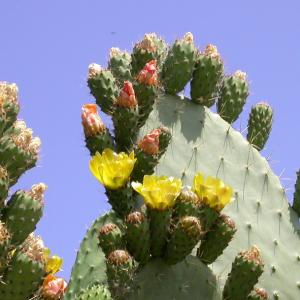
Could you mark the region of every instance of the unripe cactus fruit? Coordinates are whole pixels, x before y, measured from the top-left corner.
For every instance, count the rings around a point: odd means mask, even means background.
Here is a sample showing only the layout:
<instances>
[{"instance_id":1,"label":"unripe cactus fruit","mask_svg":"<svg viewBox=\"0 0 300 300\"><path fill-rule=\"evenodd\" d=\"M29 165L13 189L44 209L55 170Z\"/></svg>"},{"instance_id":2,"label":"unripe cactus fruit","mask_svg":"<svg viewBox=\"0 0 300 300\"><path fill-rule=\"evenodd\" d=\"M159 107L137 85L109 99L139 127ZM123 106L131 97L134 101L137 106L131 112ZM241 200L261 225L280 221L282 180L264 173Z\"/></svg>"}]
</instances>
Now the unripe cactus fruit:
<instances>
[{"instance_id":1,"label":"unripe cactus fruit","mask_svg":"<svg viewBox=\"0 0 300 300\"><path fill-rule=\"evenodd\" d=\"M134 268L134 262L132 258L128 252L124 250L116 250L111 252L108 257L106 262L107 270L107 275L108 281L112 295L115 299L119 299L125 295L128 291L128 287L133 278Z\"/></svg>"},{"instance_id":2,"label":"unripe cactus fruit","mask_svg":"<svg viewBox=\"0 0 300 300\"><path fill-rule=\"evenodd\" d=\"M252 290L254 286L258 281L258 279L263 272L264 265L260 256L260 252L257 247L253 246L250 250L240 252L237 256L232 264L232 268L229 274L223 290L223 298L230 300L245 300Z\"/></svg>"},{"instance_id":3,"label":"unripe cactus fruit","mask_svg":"<svg viewBox=\"0 0 300 300\"><path fill-rule=\"evenodd\" d=\"M85 104L82 108L82 113L81 118L85 136L86 146L89 150L91 155L93 155L97 152L102 153L105 148L113 148L113 141L112 137L97 112L97 108L96 104Z\"/></svg>"},{"instance_id":4,"label":"unripe cactus fruit","mask_svg":"<svg viewBox=\"0 0 300 300\"><path fill-rule=\"evenodd\" d=\"M125 220L126 228L126 234L127 248L132 256L133 256L135 260L143 264L147 262L150 257L150 232L149 223L147 218L142 212L136 211L131 213L127 216Z\"/></svg>"},{"instance_id":5,"label":"unripe cactus fruit","mask_svg":"<svg viewBox=\"0 0 300 300\"><path fill-rule=\"evenodd\" d=\"M210 229L204 236L202 240L201 244L197 251L197 255L203 263L208 264L212 263L222 254L224 250L232 239L236 230L234 221L229 217L225 215L220 215L213 226Z\"/></svg>"},{"instance_id":6,"label":"unripe cactus fruit","mask_svg":"<svg viewBox=\"0 0 300 300\"><path fill-rule=\"evenodd\" d=\"M129 53L125 51L122 51L118 48L111 48L110 50L108 67L114 76L117 80L119 87L122 87L124 81L128 80L130 81L132 80L131 71L131 57Z\"/></svg>"},{"instance_id":7,"label":"unripe cactus fruit","mask_svg":"<svg viewBox=\"0 0 300 300\"><path fill-rule=\"evenodd\" d=\"M40 219L42 215L43 211L44 201L44 192L47 187L45 184L42 183L32 186L31 190L27 191L17 191L11 198L7 204L3 212L3 220L5 223L12 236L11 243L15 245L19 245L25 240L28 235L34 231L37 223Z\"/></svg>"},{"instance_id":8,"label":"unripe cactus fruit","mask_svg":"<svg viewBox=\"0 0 300 300\"><path fill-rule=\"evenodd\" d=\"M180 219L170 234L170 238L168 242L166 251L165 260L168 264L175 264L181 261L189 254L190 254L193 249L199 241L202 233L200 221L196 217L190 216L185 216Z\"/></svg>"},{"instance_id":9,"label":"unripe cactus fruit","mask_svg":"<svg viewBox=\"0 0 300 300\"><path fill-rule=\"evenodd\" d=\"M149 33L145 34L144 38L135 45L133 50L132 57L132 69L134 75L138 74L145 65L147 63L152 60L156 60L159 67L165 58L167 50L167 46L164 40L159 37L154 33Z\"/></svg>"},{"instance_id":10,"label":"unripe cactus fruit","mask_svg":"<svg viewBox=\"0 0 300 300\"><path fill-rule=\"evenodd\" d=\"M249 93L249 88L248 83L246 77L246 73L239 70L234 73L234 74L230 76L226 76L223 80L220 92L220 96L217 103L217 109L220 116L226 121L231 124L237 119L242 111Z\"/></svg>"},{"instance_id":11,"label":"unripe cactus fruit","mask_svg":"<svg viewBox=\"0 0 300 300\"><path fill-rule=\"evenodd\" d=\"M122 233L120 229L117 225L112 223L110 223L103 225L99 230L99 236L98 234L99 240L99 245L106 256L107 256L113 251L118 249L122 249L125 245L124 244Z\"/></svg>"},{"instance_id":12,"label":"unripe cactus fruit","mask_svg":"<svg viewBox=\"0 0 300 300\"><path fill-rule=\"evenodd\" d=\"M217 99L221 81L223 76L224 68L223 62L217 50L216 46L209 44L206 48L204 52L199 54L196 61L195 69L193 73L193 77L191 83L191 98L194 102L205 106L210 107L215 103Z\"/></svg>"},{"instance_id":13,"label":"unripe cactus fruit","mask_svg":"<svg viewBox=\"0 0 300 300\"><path fill-rule=\"evenodd\" d=\"M118 151L127 151L131 150L136 139L137 135L137 128L139 116L138 112L137 101L133 87L131 82L125 81L123 86L116 101L115 105L115 109L113 115L113 120L115 132L115 140L118 147Z\"/></svg>"},{"instance_id":14,"label":"unripe cactus fruit","mask_svg":"<svg viewBox=\"0 0 300 300\"><path fill-rule=\"evenodd\" d=\"M260 151L265 145L269 137L272 127L273 117L273 113L272 109L268 104L264 102L260 102L252 107L249 117L248 124L248 129L247 140L256 148Z\"/></svg>"},{"instance_id":15,"label":"unripe cactus fruit","mask_svg":"<svg viewBox=\"0 0 300 300\"><path fill-rule=\"evenodd\" d=\"M192 77L193 72L196 59L197 50L194 44L193 39L193 35L189 32L184 35L183 39L177 40L169 50L162 71L162 81L165 91L170 94L174 95L183 90L185 86Z\"/></svg>"},{"instance_id":16,"label":"unripe cactus fruit","mask_svg":"<svg viewBox=\"0 0 300 300\"><path fill-rule=\"evenodd\" d=\"M89 66L88 77L88 85L91 91L91 94L96 98L96 102L104 113L111 114L113 113L114 105L116 99L118 95L118 87L113 75L111 71L103 69L101 66L93 63Z\"/></svg>"},{"instance_id":17,"label":"unripe cactus fruit","mask_svg":"<svg viewBox=\"0 0 300 300\"><path fill-rule=\"evenodd\" d=\"M0 136L2 136L7 129L12 126L12 124L16 121L19 110L18 95L18 89L16 85L17 84L12 84L1 80L0 85Z\"/></svg>"},{"instance_id":18,"label":"unripe cactus fruit","mask_svg":"<svg viewBox=\"0 0 300 300\"><path fill-rule=\"evenodd\" d=\"M246 300L266 300L268 299L268 295L266 291L264 289L260 288L254 288L249 295Z\"/></svg>"}]
</instances>

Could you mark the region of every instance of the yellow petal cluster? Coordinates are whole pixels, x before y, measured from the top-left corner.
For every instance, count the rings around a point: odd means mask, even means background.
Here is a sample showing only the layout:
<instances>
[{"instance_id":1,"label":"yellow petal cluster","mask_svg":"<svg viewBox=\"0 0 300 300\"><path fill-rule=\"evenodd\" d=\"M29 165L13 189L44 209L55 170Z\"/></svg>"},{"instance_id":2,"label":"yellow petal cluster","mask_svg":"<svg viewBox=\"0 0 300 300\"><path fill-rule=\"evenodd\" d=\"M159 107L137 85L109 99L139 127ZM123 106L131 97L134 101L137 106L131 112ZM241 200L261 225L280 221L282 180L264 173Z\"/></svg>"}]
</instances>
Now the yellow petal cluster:
<instances>
[{"instance_id":1,"label":"yellow petal cluster","mask_svg":"<svg viewBox=\"0 0 300 300\"><path fill-rule=\"evenodd\" d=\"M208 176L206 179L202 173L197 173L194 178L193 186L193 190L204 203L217 211L221 211L230 201L232 198L233 190L230 186L226 186L222 180Z\"/></svg>"},{"instance_id":2,"label":"yellow petal cluster","mask_svg":"<svg viewBox=\"0 0 300 300\"><path fill-rule=\"evenodd\" d=\"M63 263L63 259L56 255L50 256L50 252L51 253L49 248L45 248L44 251L45 270L46 273L50 274L54 274L60 271L61 267Z\"/></svg>"},{"instance_id":3,"label":"yellow petal cluster","mask_svg":"<svg viewBox=\"0 0 300 300\"><path fill-rule=\"evenodd\" d=\"M145 175L143 179L143 184L136 182L132 182L133 189L143 196L145 204L152 209L161 210L165 210L170 208L174 206L176 199L180 193L182 184L181 180L172 177L162 176L149 175Z\"/></svg>"},{"instance_id":4,"label":"yellow petal cluster","mask_svg":"<svg viewBox=\"0 0 300 300\"><path fill-rule=\"evenodd\" d=\"M90 169L92 173L106 188L114 190L122 187L125 185L129 178L133 169L136 159L134 156L134 152L131 152L129 155L123 152L117 154L112 149L106 148L101 154L97 152L90 161Z\"/></svg>"}]
</instances>

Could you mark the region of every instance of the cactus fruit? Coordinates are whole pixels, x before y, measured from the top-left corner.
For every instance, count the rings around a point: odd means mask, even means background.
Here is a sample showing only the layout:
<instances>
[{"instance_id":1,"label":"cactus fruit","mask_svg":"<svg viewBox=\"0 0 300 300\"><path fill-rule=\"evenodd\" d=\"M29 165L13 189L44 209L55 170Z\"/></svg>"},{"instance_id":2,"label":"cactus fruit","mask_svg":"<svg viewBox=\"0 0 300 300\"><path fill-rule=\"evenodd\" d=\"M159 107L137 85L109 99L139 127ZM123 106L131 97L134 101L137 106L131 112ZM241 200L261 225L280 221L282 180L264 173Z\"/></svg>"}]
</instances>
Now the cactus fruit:
<instances>
[{"instance_id":1,"label":"cactus fruit","mask_svg":"<svg viewBox=\"0 0 300 300\"><path fill-rule=\"evenodd\" d=\"M111 71L103 69L100 65L96 64L90 64L88 71L88 85L91 91L91 94L96 98L96 102L104 113L111 114L113 113L114 105L115 101L118 96L118 87L115 79Z\"/></svg>"},{"instance_id":2,"label":"cactus fruit","mask_svg":"<svg viewBox=\"0 0 300 300\"><path fill-rule=\"evenodd\" d=\"M209 44L206 48L204 52L199 54L196 61L195 68L192 79L191 84L191 98L194 102L205 106L210 107L216 102L218 95L220 87L221 82L223 77L224 67L223 62L217 50L216 46Z\"/></svg>"},{"instance_id":3,"label":"cactus fruit","mask_svg":"<svg viewBox=\"0 0 300 300\"><path fill-rule=\"evenodd\" d=\"M265 145L269 137L272 127L273 117L273 113L272 109L266 102L261 102L252 107L249 117L248 124L248 129L247 140L256 148L260 151Z\"/></svg>"},{"instance_id":4,"label":"cactus fruit","mask_svg":"<svg viewBox=\"0 0 300 300\"><path fill-rule=\"evenodd\" d=\"M135 45L133 50L132 57L132 66L133 74L136 75L142 70L146 63L152 60L156 60L160 67L165 58L167 50L167 46L164 40L156 35L155 33L148 33L150 34L145 34L144 38Z\"/></svg>"},{"instance_id":5,"label":"cactus fruit","mask_svg":"<svg viewBox=\"0 0 300 300\"><path fill-rule=\"evenodd\" d=\"M170 236L170 240L168 242L165 257L165 261L169 264L175 264L183 260L187 255L191 253L193 249L199 241L202 233L200 221L196 217L190 216L185 216L180 219L173 230Z\"/></svg>"},{"instance_id":6,"label":"cactus fruit","mask_svg":"<svg viewBox=\"0 0 300 300\"><path fill-rule=\"evenodd\" d=\"M108 68L110 68L109 69L117 80L119 87L122 87L124 81L130 81L132 80L131 69L131 58L130 54L125 51L122 51L118 48L110 48Z\"/></svg>"},{"instance_id":7,"label":"cactus fruit","mask_svg":"<svg viewBox=\"0 0 300 300\"><path fill-rule=\"evenodd\" d=\"M166 92L172 95L174 95L183 90L185 86L192 77L193 72L196 59L197 50L194 44L193 39L193 35L189 32L182 38L184 39L177 40L169 50L165 61L163 67L161 76L163 85Z\"/></svg>"},{"instance_id":8,"label":"cactus fruit","mask_svg":"<svg viewBox=\"0 0 300 300\"><path fill-rule=\"evenodd\" d=\"M19 108L17 96L18 89L16 85L5 82L0 82L0 203L0 300L26 300L31 299L54 300L58 300L62 299L64 291L56 298L47 298L43 296L43 283L46 279L47 275L57 273L61 266L61 259L57 257L46 255L47 250L41 238L33 234L37 223L42 216L44 204L44 193L47 187L44 183L34 184L30 190L17 190L8 201L9 188L17 182L20 176L35 165L37 161L41 142L38 137L33 137L33 131L26 126L25 122L17 119Z\"/></svg>"},{"instance_id":9,"label":"cactus fruit","mask_svg":"<svg viewBox=\"0 0 300 300\"><path fill-rule=\"evenodd\" d=\"M203 263L207 264L211 264L221 255L232 239L236 231L235 224L233 220L229 217L225 215L220 215L210 230L203 236L201 244L197 251L197 255Z\"/></svg>"},{"instance_id":10,"label":"cactus fruit","mask_svg":"<svg viewBox=\"0 0 300 300\"><path fill-rule=\"evenodd\" d=\"M250 250L240 252L237 256L232 264L232 269L225 284L223 292L223 298L230 300L244 300L249 295L252 290L254 286L258 281L259 276L263 273L263 263L261 259L259 249L253 246Z\"/></svg>"},{"instance_id":11,"label":"cactus fruit","mask_svg":"<svg viewBox=\"0 0 300 300\"><path fill-rule=\"evenodd\" d=\"M182 299L213 300L265 298L253 287L256 283L275 299L299 299L299 256L300 242L297 232L299 228L298 219L293 208L289 206L284 191L277 177L273 174L267 161L232 125L242 111L249 92L248 83L243 72L237 72L231 76L223 77L222 66L218 66L220 73L211 74L211 88L197 77L204 73L196 74L197 62L200 54L192 42L191 35L187 34L185 40L176 41L169 49L167 57L153 74L153 62L134 75L133 84L140 116L142 107L147 103L147 110L138 126L137 139L131 144L135 157L132 172L127 172L125 177L122 168L114 166L109 171L114 184L121 182L117 188L109 189L108 200L115 195L119 205L127 205L128 197L117 197L117 191L125 188L131 191L129 202L131 208L125 213L113 211L97 219L82 242L73 270L65 300L72 300L92 284L102 284L109 287L113 298L136 300L167 299ZM98 245L98 231L105 223L114 223L121 229L126 245L120 250L131 269L124 279L120 275L113 278L108 259ZM218 114L211 112L208 107L210 103L199 102L174 95L183 89L189 80L197 84L193 93L204 93L195 98L206 97L206 101L218 98L217 106ZM160 157L154 168L150 168L138 177L134 175L139 162L139 151ZM169 146L167 141L164 153L157 152L157 135L144 139L144 137L155 129L167 127L172 138ZM155 97L145 102L138 89L141 84L155 84ZM147 259L140 259L138 254L143 240ZM113 145L114 158L122 145ZM166 140L164 135L160 135L159 148ZM214 54L214 48L207 50L207 55ZM259 256L256 248L251 245L256 245L262 251ZM129 227L127 217L133 213ZM294 209L298 203L296 192ZM121 85L119 79L115 77L114 81ZM102 184L108 183L100 177ZM162 182L173 182L170 186ZM121 155L130 155L130 151ZM250 249L244 252L240 249Z\"/></svg>"},{"instance_id":12,"label":"cactus fruit","mask_svg":"<svg viewBox=\"0 0 300 300\"><path fill-rule=\"evenodd\" d=\"M249 93L249 89L248 84L246 77L246 73L239 70L234 73L234 74L230 76L224 77L221 87L220 91L220 95L217 104L217 109L220 116L226 121L231 124L237 119L242 111Z\"/></svg>"},{"instance_id":13,"label":"cactus fruit","mask_svg":"<svg viewBox=\"0 0 300 300\"><path fill-rule=\"evenodd\" d=\"M91 155L95 155L97 152L102 153L104 149L109 148L113 149L113 140L111 135L105 126L103 122L97 112L97 106L94 104L85 104L82 108L82 123L84 131L85 136L86 146L89 150Z\"/></svg>"}]
</instances>

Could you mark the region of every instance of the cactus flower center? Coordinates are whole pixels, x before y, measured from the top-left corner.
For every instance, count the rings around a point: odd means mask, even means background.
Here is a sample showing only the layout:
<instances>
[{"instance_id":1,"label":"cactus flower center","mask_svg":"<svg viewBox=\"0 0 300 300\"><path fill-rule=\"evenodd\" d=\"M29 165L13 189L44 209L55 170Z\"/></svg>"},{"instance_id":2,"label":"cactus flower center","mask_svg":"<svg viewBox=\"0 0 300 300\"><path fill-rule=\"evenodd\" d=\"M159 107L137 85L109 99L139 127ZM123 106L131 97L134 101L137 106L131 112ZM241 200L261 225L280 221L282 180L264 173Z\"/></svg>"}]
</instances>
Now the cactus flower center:
<instances>
[{"instance_id":1,"label":"cactus flower center","mask_svg":"<svg viewBox=\"0 0 300 300\"><path fill-rule=\"evenodd\" d=\"M176 199L180 193L182 185L181 180L172 177L162 176L149 175L145 175L143 179L143 184L136 182L132 182L133 189L143 196L146 205L152 209L161 210L165 210L170 208L174 206Z\"/></svg>"},{"instance_id":2,"label":"cactus flower center","mask_svg":"<svg viewBox=\"0 0 300 300\"><path fill-rule=\"evenodd\" d=\"M134 156L134 152L131 152L129 155L123 152L117 154L107 147L101 154L98 152L94 155L90 161L90 170L95 177L107 188L114 190L123 187L127 182L130 176L134 166L136 159Z\"/></svg>"},{"instance_id":3,"label":"cactus flower center","mask_svg":"<svg viewBox=\"0 0 300 300\"><path fill-rule=\"evenodd\" d=\"M220 211L231 201L233 193L233 189L229 186L227 186L219 179L208 176L205 180L203 174L199 173L195 175L193 185L193 190L204 203L215 210Z\"/></svg>"}]
</instances>

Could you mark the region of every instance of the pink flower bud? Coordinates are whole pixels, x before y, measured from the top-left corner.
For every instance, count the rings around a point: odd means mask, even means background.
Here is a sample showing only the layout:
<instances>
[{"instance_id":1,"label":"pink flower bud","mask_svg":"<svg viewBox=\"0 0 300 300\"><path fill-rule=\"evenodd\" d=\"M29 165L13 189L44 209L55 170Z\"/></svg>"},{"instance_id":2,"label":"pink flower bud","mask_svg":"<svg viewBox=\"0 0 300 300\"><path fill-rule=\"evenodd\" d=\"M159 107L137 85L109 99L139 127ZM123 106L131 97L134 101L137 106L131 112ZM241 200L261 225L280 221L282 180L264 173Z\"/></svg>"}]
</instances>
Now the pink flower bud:
<instances>
[{"instance_id":1,"label":"pink flower bud","mask_svg":"<svg viewBox=\"0 0 300 300\"><path fill-rule=\"evenodd\" d=\"M82 108L82 116L81 114L82 119L82 123L84 130L85 136L88 137L103 133L106 129L105 126L97 112L97 108L96 104L84 104Z\"/></svg>"},{"instance_id":2,"label":"pink flower bud","mask_svg":"<svg viewBox=\"0 0 300 300\"><path fill-rule=\"evenodd\" d=\"M122 107L131 108L136 107L137 103L136 97L135 96L135 92L133 88L132 83L128 81L125 81L122 89L117 100L117 105Z\"/></svg>"},{"instance_id":3,"label":"pink flower bud","mask_svg":"<svg viewBox=\"0 0 300 300\"><path fill-rule=\"evenodd\" d=\"M156 155L159 151L159 137L161 133L161 130L159 129L153 129L149 134L145 135L143 139L140 141L138 145L140 149L141 149L146 153L150 155Z\"/></svg>"},{"instance_id":4,"label":"pink flower bud","mask_svg":"<svg viewBox=\"0 0 300 300\"><path fill-rule=\"evenodd\" d=\"M157 85L157 64L156 60L152 60L145 65L145 66L140 72L137 77L137 81L140 83L142 83L148 85Z\"/></svg>"},{"instance_id":5,"label":"pink flower bud","mask_svg":"<svg viewBox=\"0 0 300 300\"><path fill-rule=\"evenodd\" d=\"M43 283L43 297L48 300L57 300L62 299L63 296L67 287L67 283L66 282L63 278L55 277L54 275L50 274L45 278L45 279Z\"/></svg>"}]
</instances>

